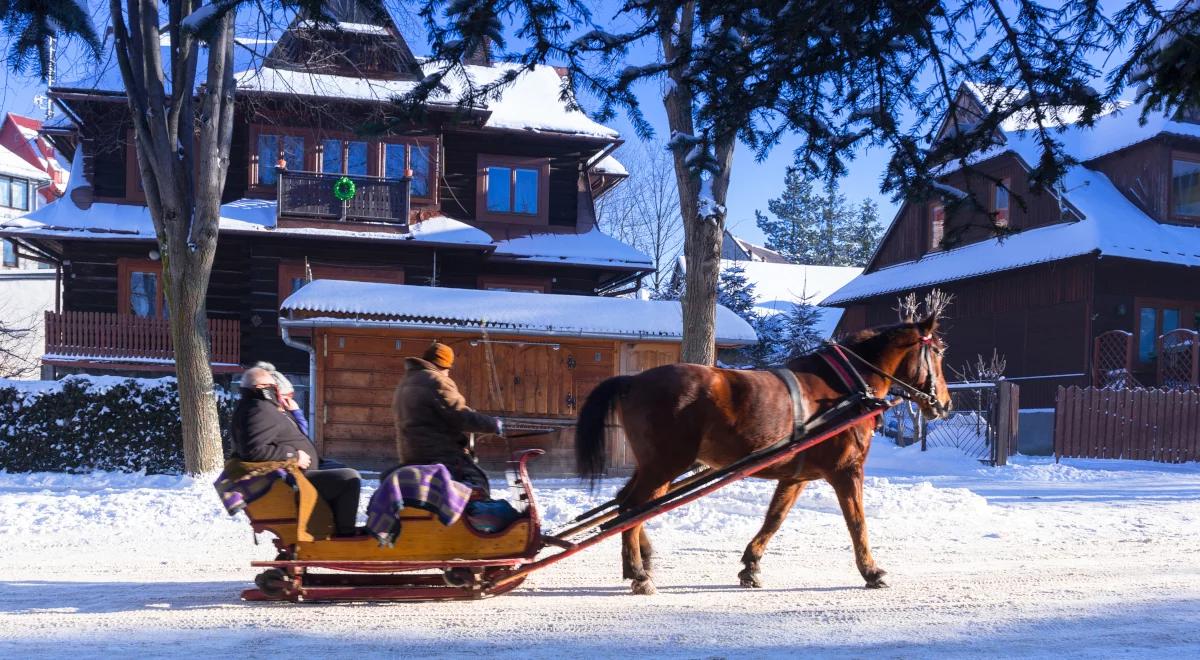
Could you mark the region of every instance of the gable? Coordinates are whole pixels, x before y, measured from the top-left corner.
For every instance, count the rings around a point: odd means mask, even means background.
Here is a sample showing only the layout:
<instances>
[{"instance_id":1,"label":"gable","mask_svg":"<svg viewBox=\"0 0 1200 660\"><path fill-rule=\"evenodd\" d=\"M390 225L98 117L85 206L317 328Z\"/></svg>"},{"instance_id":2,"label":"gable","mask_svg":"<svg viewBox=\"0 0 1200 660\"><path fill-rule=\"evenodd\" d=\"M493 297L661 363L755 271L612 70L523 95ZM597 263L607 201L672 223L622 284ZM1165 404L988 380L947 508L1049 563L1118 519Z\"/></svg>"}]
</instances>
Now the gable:
<instances>
[{"instance_id":1,"label":"gable","mask_svg":"<svg viewBox=\"0 0 1200 660\"><path fill-rule=\"evenodd\" d=\"M336 0L326 3L325 16L318 20L306 11L299 12L267 56L265 62L268 67L297 71L393 80L418 80L423 76L419 65L388 12L373 12L356 0Z\"/></svg>"}]
</instances>

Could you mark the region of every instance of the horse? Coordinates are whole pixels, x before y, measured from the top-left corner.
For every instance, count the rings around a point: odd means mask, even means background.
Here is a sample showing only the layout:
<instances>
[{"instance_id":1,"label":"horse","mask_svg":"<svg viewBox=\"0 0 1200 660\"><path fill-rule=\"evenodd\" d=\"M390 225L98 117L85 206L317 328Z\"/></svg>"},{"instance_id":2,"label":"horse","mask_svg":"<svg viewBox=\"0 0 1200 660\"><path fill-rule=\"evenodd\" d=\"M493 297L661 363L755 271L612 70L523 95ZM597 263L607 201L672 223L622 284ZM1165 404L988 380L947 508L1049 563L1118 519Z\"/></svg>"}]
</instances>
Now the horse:
<instances>
[{"instance_id":1,"label":"horse","mask_svg":"<svg viewBox=\"0 0 1200 660\"><path fill-rule=\"evenodd\" d=\"M617 495L619 510L629 510L666 493L672 481L699 463L719 469L791 435L796 422L792 398L782 376L769 371L735 370L692 364L672 364L602 381L587 397L577 420L575 449L578 475L595 481L606 470L606 427L611 414L623 430L637 462L634 473ZM945 344L937 333L939 308L921 320L910 319L894 325L865 330L813 353L792 359L785 366L799 383L802 421L821 415L858 388L875 397L885 397L891 390L917 403L926 419L947 417L952 406L941 365ZM834 488L852 541L856 564L868 588L886 588L885 571L876 564L869 547L862 495L863 471L876 421L865 420L782 463L769 466L752 476L778 481L761 529L747 545L738 576L742 587L762 588L760 562L767 546L807 483L822 478ZM622 571L634 594L653 594L652 568L653 546L641 524L622 533ZM834 350L841 358L841 369L819 353Z\"/></svg>"}]
</instances>

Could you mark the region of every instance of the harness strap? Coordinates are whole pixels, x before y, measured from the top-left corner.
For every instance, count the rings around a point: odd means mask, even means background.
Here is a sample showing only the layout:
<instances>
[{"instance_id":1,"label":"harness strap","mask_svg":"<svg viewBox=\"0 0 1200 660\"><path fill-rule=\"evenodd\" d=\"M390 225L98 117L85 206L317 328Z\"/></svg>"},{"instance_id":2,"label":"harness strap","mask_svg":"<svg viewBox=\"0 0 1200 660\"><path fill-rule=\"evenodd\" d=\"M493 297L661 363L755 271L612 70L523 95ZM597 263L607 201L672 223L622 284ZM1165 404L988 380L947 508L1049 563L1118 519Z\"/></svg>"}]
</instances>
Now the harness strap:
<instances>
[{"instance_id":1,"label":"harness strap","mask_svg":"<svg viewBox=\"0 0 1200 660\"><path fill-rule=\"evenodd\" d=\"M868 396L873 396L869 386L861 374L853 365L838 343L830 343L826 345L827 349L817 353L835 373L849 392L859 391Z\"/></svg>"},{"instance_id":2,"label":"harness strap","mask_svg":"<svg viewBox=\"0 0 1200 660\"><path fill-rule=\"evenodd\" d=\"M809 428L808 417L805 410L801 385L793 372L785 368L777 368L769 370L784 383L787 388L792 405L793 419L792 432L788 441L793 442L800 441L807 433ZM795 475L802 474L806 461L806 452L799 452L796 457Z\"/></svg>"},{"instance_id":3,"label":"harness strap","mask_svg":"<svg viewBox=\"0 0 1200 660\"><path fill-rule=\"evenodd\" d=\"M769 370L784 383L787 388L792 405L793 417L793 429L790 437L794 440L804 435L807 429L807 416L804 409L801 387L795 375L791 370L784 368L778 368Z\"/></svg>"}]
</instances>

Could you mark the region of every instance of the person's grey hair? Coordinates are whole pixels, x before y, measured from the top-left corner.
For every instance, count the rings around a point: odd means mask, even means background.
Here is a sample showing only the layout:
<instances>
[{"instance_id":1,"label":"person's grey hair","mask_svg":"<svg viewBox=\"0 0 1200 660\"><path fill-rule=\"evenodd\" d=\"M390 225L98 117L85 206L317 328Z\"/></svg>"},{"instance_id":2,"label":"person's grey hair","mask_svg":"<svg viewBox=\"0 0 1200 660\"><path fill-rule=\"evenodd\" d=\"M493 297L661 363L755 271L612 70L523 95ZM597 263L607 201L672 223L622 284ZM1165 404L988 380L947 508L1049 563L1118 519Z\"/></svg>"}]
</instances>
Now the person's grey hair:
<instances>
[{"instance_id":1,"label":"person's grey hair","mask_svg":"<svg viewBox=\"0 0 1200 660\"><path fill-rule=\"evenodd\" d=\"M272 363L264 361L260 361L255 363L254 367L262 369L271 375L281 393L285 393L294 392L294 386L287 377L277 370L277 368Z\"/></svg>"}]
</instances>

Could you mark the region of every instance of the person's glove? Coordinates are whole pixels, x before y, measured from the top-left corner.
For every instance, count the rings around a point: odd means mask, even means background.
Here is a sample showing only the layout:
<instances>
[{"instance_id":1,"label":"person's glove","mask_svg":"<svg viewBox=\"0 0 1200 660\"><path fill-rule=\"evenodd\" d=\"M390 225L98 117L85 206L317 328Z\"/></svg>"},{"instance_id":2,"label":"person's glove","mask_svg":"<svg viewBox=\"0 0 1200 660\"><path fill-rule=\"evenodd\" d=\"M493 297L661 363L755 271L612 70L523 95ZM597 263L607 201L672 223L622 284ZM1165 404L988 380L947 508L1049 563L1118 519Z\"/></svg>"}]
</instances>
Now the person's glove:
<instances>
[{"instance_id":1,"label":"person's glove","mask_svg":"<svg viewBox=\"0 0 1200 660\"><path fill-rule=\"evenodd\" d=\"M497 430L496 435L500 436L504 436L504 419L497 417L496 422Z\"/></svg>"}]
</instances>

